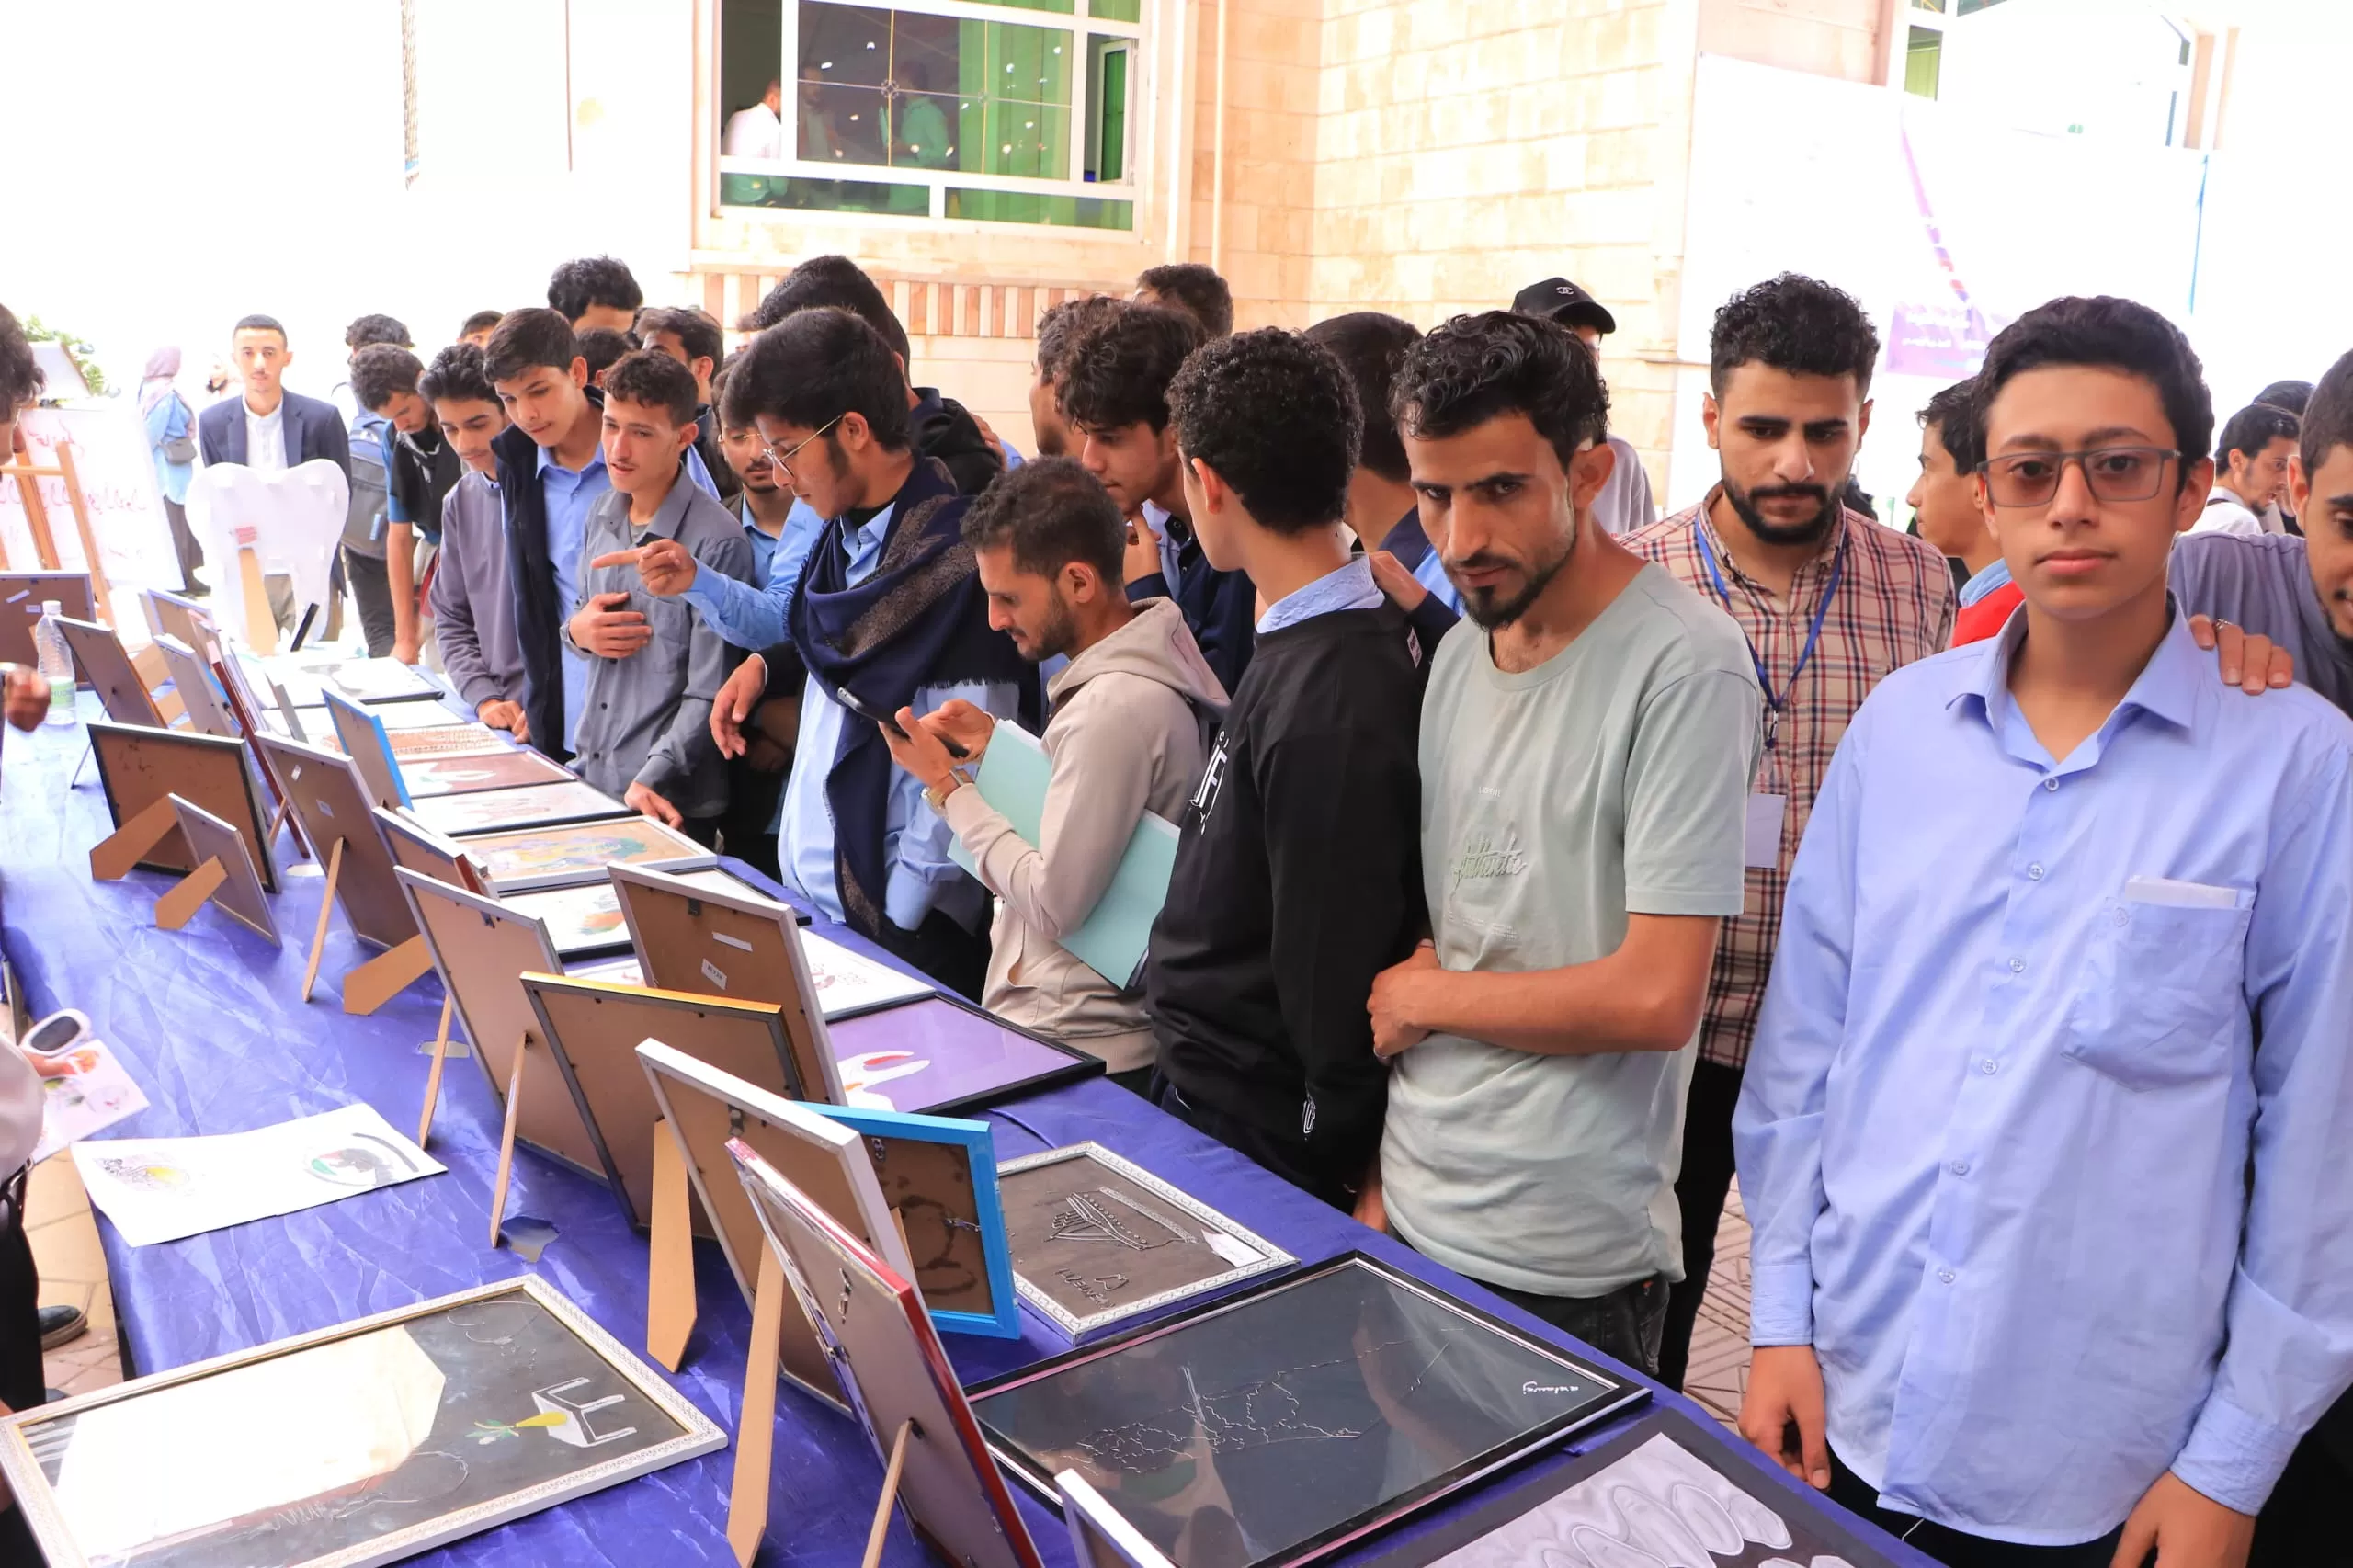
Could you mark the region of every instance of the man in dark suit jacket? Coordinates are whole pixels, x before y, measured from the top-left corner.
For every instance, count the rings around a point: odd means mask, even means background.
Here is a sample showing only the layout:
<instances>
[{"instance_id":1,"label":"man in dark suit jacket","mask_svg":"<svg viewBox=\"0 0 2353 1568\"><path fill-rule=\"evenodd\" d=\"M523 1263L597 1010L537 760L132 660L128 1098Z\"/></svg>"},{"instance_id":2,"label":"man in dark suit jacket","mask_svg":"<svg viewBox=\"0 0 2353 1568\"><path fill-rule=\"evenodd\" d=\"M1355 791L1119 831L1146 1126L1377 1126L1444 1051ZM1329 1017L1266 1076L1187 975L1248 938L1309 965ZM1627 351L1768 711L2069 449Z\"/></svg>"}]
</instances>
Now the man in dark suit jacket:
<instances>
[{"instance_id":1,"label":"man in dark suit jacket","mask_svg":"<svg viewBox=\"0 0 2353 1568\"><path fill-rule=\"evenodd\" d=\"M334 461L349 480L351 470L347 434L333 404L285 391L281 373L292 358L284 327L275 319L262 314L242 318L233 332L233 352L244 387L241 400L222 402L202 411L198 419L199 449L205 464L239 463L264 472L281 472L319 457ZM264 431L278 434L278 443L255 448L250 437Z\"/></svg>"}]
</instances>

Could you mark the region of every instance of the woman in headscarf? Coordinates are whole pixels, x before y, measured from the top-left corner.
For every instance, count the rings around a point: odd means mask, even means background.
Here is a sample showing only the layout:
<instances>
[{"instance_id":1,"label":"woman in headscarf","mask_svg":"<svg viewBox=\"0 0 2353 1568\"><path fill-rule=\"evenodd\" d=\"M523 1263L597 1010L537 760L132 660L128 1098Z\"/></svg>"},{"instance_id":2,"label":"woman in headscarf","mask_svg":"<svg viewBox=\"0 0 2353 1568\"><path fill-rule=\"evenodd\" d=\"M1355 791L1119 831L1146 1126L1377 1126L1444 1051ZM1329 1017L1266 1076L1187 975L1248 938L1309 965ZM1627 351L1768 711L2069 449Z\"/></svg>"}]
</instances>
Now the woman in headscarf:
<instances>
[{"instance_id":1,"label":"woman in headscarf","mask_svg":"<svg viewBox=\"0 0 2353 1568\"><path fill-rule=\"evenodd\" d=\"M179 561L184 594L199 597L210 591L193 574L205 558L188 525L184 506L197 452L192 412L176 390L175 380L181 368L181 352L176 346L156 349L146 364L140 388L140 406L155 467L156 480Z\"/></svg>"}]
</instances>

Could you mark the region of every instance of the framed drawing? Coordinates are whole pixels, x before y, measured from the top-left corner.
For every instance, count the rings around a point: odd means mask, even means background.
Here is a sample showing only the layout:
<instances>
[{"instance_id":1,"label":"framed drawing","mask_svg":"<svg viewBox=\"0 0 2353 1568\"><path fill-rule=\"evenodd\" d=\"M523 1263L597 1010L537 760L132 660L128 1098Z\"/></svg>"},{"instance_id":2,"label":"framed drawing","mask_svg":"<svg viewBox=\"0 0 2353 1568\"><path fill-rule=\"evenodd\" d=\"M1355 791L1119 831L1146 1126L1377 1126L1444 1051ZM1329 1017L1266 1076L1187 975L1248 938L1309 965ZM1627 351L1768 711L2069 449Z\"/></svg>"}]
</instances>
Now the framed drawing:
<instances>
[{"instance_id":1,"label":"framed drawing","mask_svg":"<svg viewBox=\"0 0 2353 1568\"><path fill-rule=\"evenodd\" d=\"M1007 1339L1020 1335L1018 1301L994 1155L992 1129L983 1121L830 1106L811 1108L859 1133L907 1250L915 1279L936 1323L946 1330Z\"/></svg>"},{"instance_id":2,"label":"framed drawing","mask_svg":"<svg viewBox=\"0 0 2353 1568\"><path fill-rule=\"evenodd\" d=\"M412 798L467 793L564 781L574 777L568 770L534 749L517 746L494 751L413 757L400 764L400 771ZM382 707L372 710L381 717Z\"/></svg>"},{"instance_id":3,"label":"framed drawing","mask_svg":"<svg viewBox=\"0 0 2353 1568\"><path fill-rule=\"evenodd\" d=\"M914 1530L947 1561L972 1568L1041 1568L1040 1559L1008 1489L991 1459L970 1403L954 1376L917 1290L898 1269L835 1220L745 1142L728 1146L742 1183L830 1362L845 1399L882 1456L904 1447L898 1501Z\"/></svg>"},{"instance_id":4,"label":"framed drawing","mask_svg":"<svg viewBox=\"0 0 2353 1568\"><path fill-rule=\"evenodd\" d=\"M389 736L381 720L368 709L332 691L326 694L325 710L341 750L358 770L377 807L400 808L410 805L410 798L392 750Z\"/></svg>"},{"instance_id":5,"label":"framed drawing","mask_svg":"<svg viewBox=\"0 0 2353 1568\"><path fill-rule=\"evenodd\" d=\"M658 988L766 1001L781 1006L804 1099L843 1104L844 1092L826 1026L802 955L797 921L790 908L746 891L739 895L685 881L677 875L646 867L615 864L609 871L646 983Z\"/></svg>"},{"instance_id":6,"label":"framed drawing","mask_svg":"<svg viewBox=\"0 0 2353 1568\"><path fill-rule=\"evenodd\" d=\"M1006 1098L1102 1073L1101 1059L1014 1027L966 1001L942 994L828 1025L835 1062L847 1103L950 1116L978 1109Z\"/></svg>"},{"instance_id":7,"label":"framed drawing","mask_svg":"<svg viewBox=\"0 0 2353 1568\"><path fill-rule=\"evenodd\" d=\"M824 937L804 930L801 946L816 997L829 1024L935 994L938 988L929 982L865 956Z\"/></svg>"},{"instance_id":8,"label":"framed drawing","mask_svg":"<svg viewBox=\"0 0 2353 1568\"><path fill-rule=\"evenodd\" d=\"M1017 1283L1023 1301L1081 1344L1130 1322L1291 1265L1296 1258L1102 1146L1087 1142L1022 1157L1001 1165L997 1173Z\"/></svg>"},{"instance_id":9,"label":"framed drawing","mask_svg":"<svg viewBox=\"0 0 2353 1568\"><path fill-rule=\"evenodd\" d=\"M422 827L400 813L379 807L371 813L395 865L473 893L483 893L485 890L480 870L458 845Z\"/></svg>"},{"instance_id":10,"label":"framed drawing","mask_svg":"<svg viewBox=\"0 0 2353 1568\"><path fill-rule=\"evenodd\" d=\"M221 882L208 896L222 912L277 946L283 945L259 874L242 833L233 824L176 795L172 798L179 831L188 846L189 857L199 869L208 861L218 861L222 872Z\"/></svg>"},{"instance_id":11,"label":"framed drawing","mask_svg":"<svg viewBox=\"0 0 2353 1568\"><path fill-rule=\"evenodd\" d=\"M1058 1473L1074 1470L1143 1539L1181 1568L1273 1568L1314 1561L1344 1549L1525 1455L1648 1396L1646 1392L1359 1253L1307 1270L1263 1282L1231 1298L981 1384L972 1403L996 1455L1040 1497L1054 1500ZM1306 1442L1313 1435L1360 1437L1386 1427L1387 1442ZM1286 1462L1266 1462L1279 1444Z\"/></svg>"},{"instance_id":12,"label":"framed drawing","mask_svg":"<svg viewBox=\"0 0 2353 1568\"><path fill-rule=\"evenodd\" d=\"M243 743L213 736L92 721L86 727L108 805L118 829L175 794L234 827L245 838L249 855L267 892L277 892L278 884L269 842L269 823ZM187 840L176 823L134 861L137 868L184 874L196 869Z\"/></svg>"},{"instance_id":13,"label":"framed drawing","mask_svg":"<svg viewBox=\"0 0 2353 1568\"><path fill-rule=\"evenodd\" d=\"M490 900L404 868L395 874L495 1100L504 1111L508 1107L510 1084L517 1086L521 1105L513 1114L517 1140L595 1179L603 1179L606 1168L521 984L522 973L559 973L562 968L540 925Z\"/></svg>"},{"instance_id":14,"label":"framed drawing","mask_svg":"<svg viewBox=\"0 0 2353 1568\"><path fill-rule=\"evenodd\" d=\"M275 656L264 662L274 680L282 684L297 706L318 707L323 694L330 689L356 701L374 702L438 698L442 690L426 671L388 657L354 660L306 652Z\"/></svg>"},{"instance_id":15,"label":"framed drawing","mask_svg":"<svg viewBox=\"0 0 2353 1568\"><path fill-rule=\"evenodd\" d=\"M202 656L187 643L167 633L154 639L154 644L171 676L173 687L196 733L239 740L243 733L225 706L225 696L216 691L211 676Z\"/></svg>"},{"instance_id":16,"label":"framed drawing","mask_svg":"<svg viewBox=\"0 0 2353 1568\"><path fill-rule=\"evenodd\" d=\"M609 881L511 895L506 901L513 907L529 911L546 924L560 953L568 960L608 952L629 950L631 939L615 886ZM726 871L715 869L677 871L678 881L731 896L758 899L764 896ZM626 983L642 984L642 971L631 961L634 974ZM790 906L779 904L778 909L790 913ZM665 869L661 864L648 869Z\"/></svg>"},{"instance_id":17,"label":"framed drawing","mask_svg":"<svg viewBox=\"0 0 2353 1568\"><path fill-rule=\"evenodd\" d=\"M636 1048L639 1060L687 1169L691 1187L711 1222L740 1290L755 1306L763 1238L760 1222L728 1152L733 1140L756 1152L867 1246L899 1264L902 1278L908 1273L904 1250L858 1134L810 1108L782 1099L717 1071L666 1045L650 1039ZM788 1313L779 1352L782 1370L797 1385L827 1403L847 1409L813 1326Z\"/></svg>"},{"instance_id":18,"label":"framed drawing","mask_svg":"<svg viewBox=\"0 0 2353 1568\"><path fill-rule=\"evenodd\" d=\"M483 869L493 888L499 895L603 881L609 867L682 861L702 869L716 866L717 856L684 835L643 816L470 836L463 847Z\"/></svg>"},{"instance_id":19,"label":"framed drawing","mask_svg":"<svg viewBox=\"0 0 2353 1568\"><path fill-rule=\"evenodd\" d=\"M526 972L519 983L597 1151L608 1180L637 1229L650 1228L653 1205L655 1125L663 1115L635 1050L648 1039L659 1041L722 1073L782 1097L794 1097L790 1060L777 1007L569 978L553 973Z\"/></svg>"},{"instance_id":20,"label":"framed drawing","mask_svg":"<svg viewBox=\"0 0 2353 1568\"><path fill-rule=\"evenodd\" d=\"M85 571L30 572L0 572L0 660L37 669L39 660L32 635L47 600L59 602L61 616L90 623L97 619L91 596L90 577Z\"/></svg>"},{"instance_id":21,"label":"framed drawing","mask_svg":"<svg viewBox=\"0 0 2353 1568\"><path fill-rule=\"evenodd\" d=\"M97 689L108 718L119 724L165 728L165 721L115 632L102 623L61 618L59 624L85 681Z\"/></svg>"},{"instance_id":22,"label":"framed drawing","mask_svg":"<svg viewBox=\"0 0 2353 1568\"><path fill-rule=\"evenodd\" d=\"M528 1277L489 1285L143 1378L8 1417L0 1426L0 1465L49 1563L137 1562L155 1568L201 1568L263 1561L301 1568L362 1568L394 1562L726 1446L726 1434L548 1284Z\"/></svg>"},{"instance_id":23,"label":"framed drawing","mask_svg":"<svg viewBox=\"0 0 2353 1568\"><path fill-rule=\"evenodd\" d=\"M465 794L444 795L420 801L407 808L423 824L453 836L505 832L583 821L635 815L633 810L582 780L575 779Z\"/></svg>"},{"instance_id":24,"label":"framed drawing","mask_svg":"<svg viewBox=\"0 0 2353 1568\"><path fill-rule=\"evenodd\" d=\"M184 596L159 589L148 589L143 592L147 614L157 637L171 636L201 657L209 657L210 647L220 640L217 626L210 610L204 605Z\"/></svg>"},{"instance_id":25,"label":"framed drawing","mask_svg":"<svg viewBox=\"0 0 2353 1568\"><path fill-rule=\"evenodd\" d=\"M1080 1473L1066 1469L1055 1477L1060 1504L1079 1568L1176 1568L1175 1564L1121 1517Z\"/></svg>"},{"instance_id":26,"label":"framed drawing","mask_svg":"<svg viewBox=\"0 0 2353 1568\"><path fill-rule=\"evenodd\" d=\"M374 947L392 948L417 934L415 923L399 890L393 862L381 835L373 830L371 801L357 769L343 756L272 735L254 738L278 780L307 841L324 863L335 858L336 842L342 843L339 864L335 869L334 896L356 936Z\"/></svg>"},{"instance_id":27,"label":"framed drawing","mask_svg":"<svg viewBox=\"0 0 2353 1568\"><path fill-rule=\"evenodd\" d=\"M1371 1568L1550 1568L1574 1554L1579 1562L1687 1562L1716 1568L1763 1568L1771 1563L1802 1562L1841 1568L1892 1568L1892 1559L1870 1542L1843 1510L1801 1498L1797 1488L1745 1444L1702 1427L1677 1411L1660 1410L1570 1464L1470 1504L1453 1518L1373 1560Z\"/></svg>"}]
</instances>

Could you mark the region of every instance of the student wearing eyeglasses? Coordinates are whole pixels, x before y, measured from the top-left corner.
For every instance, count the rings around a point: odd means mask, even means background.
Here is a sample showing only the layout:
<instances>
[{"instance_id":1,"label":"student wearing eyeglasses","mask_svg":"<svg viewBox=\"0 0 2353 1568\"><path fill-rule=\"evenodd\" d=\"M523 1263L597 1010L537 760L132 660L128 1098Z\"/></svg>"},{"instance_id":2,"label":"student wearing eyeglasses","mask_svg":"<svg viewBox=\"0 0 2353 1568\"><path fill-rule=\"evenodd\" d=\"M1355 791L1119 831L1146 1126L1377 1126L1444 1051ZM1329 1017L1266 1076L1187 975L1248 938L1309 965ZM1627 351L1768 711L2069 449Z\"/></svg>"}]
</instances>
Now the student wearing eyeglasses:
<instances>
[{"instance_id":1,"label":"student wearing eyeglasses","mask_svg":"<svg viewBox=\"0 0 2353 1568\"><path fill-rule=\"evenodd\" d=\"M1830 767L1792 871L1778 953L1733 1127L1741 1188L1752 1228L1752 1365L1740 1428L1791 1471L1949 1564L2141 1564L2234 1568L2296 1442L2353 1381L2353 1187L2342 1178L2341 1137L2353 1111L2353 722L2304 688L2253 696L2216 680L2166 583L2175 534L2198 516L2212 481L2211 402L2188 340L2157 312L2123 300L2065 298L2028 312L1990 345L1979 403L1986 516L2025 601L2001 635L1892 673L1860 708Z\"/></svg>"}]
</instances>

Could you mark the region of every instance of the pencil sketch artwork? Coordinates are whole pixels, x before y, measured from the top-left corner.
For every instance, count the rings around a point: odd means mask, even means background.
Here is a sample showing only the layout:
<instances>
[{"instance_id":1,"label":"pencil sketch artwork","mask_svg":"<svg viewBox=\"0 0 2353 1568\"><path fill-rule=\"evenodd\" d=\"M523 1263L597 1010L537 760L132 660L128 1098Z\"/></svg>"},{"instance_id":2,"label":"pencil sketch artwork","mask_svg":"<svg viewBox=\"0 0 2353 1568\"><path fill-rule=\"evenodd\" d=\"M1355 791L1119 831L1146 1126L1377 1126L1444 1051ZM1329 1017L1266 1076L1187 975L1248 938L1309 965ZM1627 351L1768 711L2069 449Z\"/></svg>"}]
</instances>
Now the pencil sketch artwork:
<instances>
[{"instance_id":1,"label":"pencil sketch artwork","mask_svg":"<svg viewBox=\"0 0 2353 1568\"><path fill-rule=\"evenodd\" d=\"M1501 1528L1438 1560L1433 1568L1856 1568L1807 1533L1804 1517L1760 1502L1663 1433L1616 1461Z\"/></svg>"}]
</instances>

